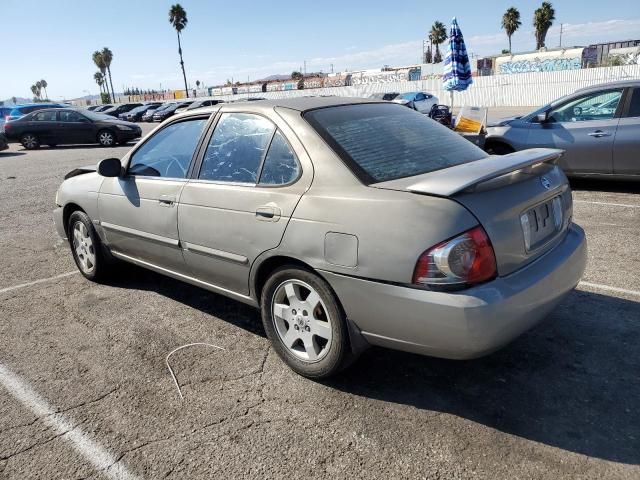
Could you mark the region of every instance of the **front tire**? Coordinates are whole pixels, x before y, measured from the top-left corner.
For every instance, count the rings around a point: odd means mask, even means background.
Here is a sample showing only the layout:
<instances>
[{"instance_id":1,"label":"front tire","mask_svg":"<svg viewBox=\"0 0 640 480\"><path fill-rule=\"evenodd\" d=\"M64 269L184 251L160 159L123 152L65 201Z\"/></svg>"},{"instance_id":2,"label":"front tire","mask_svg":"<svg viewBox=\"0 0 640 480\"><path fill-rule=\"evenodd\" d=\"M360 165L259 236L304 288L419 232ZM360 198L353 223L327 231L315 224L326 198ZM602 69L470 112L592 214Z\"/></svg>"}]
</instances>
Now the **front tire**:
<instances>
[{"instance_id":1,"label":"front tire","mask_svg":"<svg viewBox=\"0 0 640 480\"><path fill-rule=\"evenodd\" d=\"M38 138L35 134L29 133L24 133L20 139L21 144L27 149L30 150L36 149L40 147L40 143Z\"/></svg>"},{"instance_id":2,"label":"front tire","mask_svg":"<svg viewBox=\"0 0 640 480\"><path fill-rule=\"evenodd\" d=\"M335 374L348 365L350 356L349 339L345 316L333 292L324 280L312 272L293 266L285 266L274 271L267 281L262 291L261 300L261 309L263 324L267 335L274 349L285 363L297 373L305 377L317 379L326 378Z\"/></svg>"},{"instance_id":3,"label":"front tire","mask_svg":"<svg viewBox=\"0 0 640 480\"><path fill-rule=\"evenodd\" d=\"M67 227L67 233L73 257L77 267L85 278L94 281L98 281L106 277L109 265L108 260L105 256L101 241L90 219L87 214L81 211L75 211L70 216Z\"/></svg>"},{"instance_id":4,"label":"front tire","mask_svg":"<svg viewBox=\"0 0 640 480\"><path fill-rule=\"evenodd\" d=\"M101 130L97 136L98 143L104 147L110 147L114 146L116 142L116 138L113 132L109 130Z\"/></svg>"}]
</instances>

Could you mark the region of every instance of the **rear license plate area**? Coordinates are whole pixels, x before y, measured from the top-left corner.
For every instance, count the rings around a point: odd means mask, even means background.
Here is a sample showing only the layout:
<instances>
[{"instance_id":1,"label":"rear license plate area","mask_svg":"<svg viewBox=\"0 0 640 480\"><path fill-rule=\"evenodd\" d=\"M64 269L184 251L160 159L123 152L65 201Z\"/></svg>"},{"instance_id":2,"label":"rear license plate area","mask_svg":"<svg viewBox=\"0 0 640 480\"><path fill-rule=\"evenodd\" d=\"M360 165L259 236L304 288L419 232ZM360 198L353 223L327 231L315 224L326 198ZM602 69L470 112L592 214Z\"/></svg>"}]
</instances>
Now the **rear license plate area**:
<instances>
[{"instance_id":1,"label":"rear license plate area","mask_svg":"<svg viewBox=\"0 0 640 480\"><path fill-rule=\"evenodd\" d=\"M526 250L531 251L536 249L547 243L559 233L563 224L563 210L561 197L558 196L535 206L523 213L520 218L524 236Z\"/></svg>"}]
</instances>

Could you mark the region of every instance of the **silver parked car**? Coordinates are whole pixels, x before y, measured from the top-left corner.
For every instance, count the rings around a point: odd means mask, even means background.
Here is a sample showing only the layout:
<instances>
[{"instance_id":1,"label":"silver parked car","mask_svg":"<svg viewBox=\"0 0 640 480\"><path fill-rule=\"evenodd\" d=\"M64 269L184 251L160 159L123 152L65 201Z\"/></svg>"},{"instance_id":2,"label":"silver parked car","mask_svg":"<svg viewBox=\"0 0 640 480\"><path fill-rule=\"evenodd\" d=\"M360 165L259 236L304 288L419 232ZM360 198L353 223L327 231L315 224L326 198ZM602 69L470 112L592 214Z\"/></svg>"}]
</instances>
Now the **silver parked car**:
<instances>
[{"instance_id":1,"label":"silver parked car","mask_svg":"<svg viewBox=\"0 0 640 480\"><path fill-rule=\"evenodd\" d=\"M614 179L640 179L640 160L638 154L640 150L640 80L603 84L579 90L523 117L504 120L488 126L485 148L489 153L504 154L535 147L551 147L566 150L559 163L567 175L578 177L598 177Z\"/></svg>"},{"instance_id":2,"label":"silver parked car","mask_svg":"<svg viewBox=\"0 0 640 480\"><path fill-rule=\"evenodd\" d=\"M83 276L96 281L114 267L113 259L125 260L260 308L266 333L279 355L296 373L317 378L334 374L369 344L453 359L474 358L499 348L543 319L581 279L587 257L584 231L572 223L572 198L566 177L556 164L561 151L545 149L531 150L502 157L491 156L428 117L396 104L355 99L308 97L289 100L231 103L195 110L169 119L135 146L122 160L106 159L97 166L70 171L57 193L55 217L58 233L69 240L73 256Z\"/></svg>"}]
</instances>

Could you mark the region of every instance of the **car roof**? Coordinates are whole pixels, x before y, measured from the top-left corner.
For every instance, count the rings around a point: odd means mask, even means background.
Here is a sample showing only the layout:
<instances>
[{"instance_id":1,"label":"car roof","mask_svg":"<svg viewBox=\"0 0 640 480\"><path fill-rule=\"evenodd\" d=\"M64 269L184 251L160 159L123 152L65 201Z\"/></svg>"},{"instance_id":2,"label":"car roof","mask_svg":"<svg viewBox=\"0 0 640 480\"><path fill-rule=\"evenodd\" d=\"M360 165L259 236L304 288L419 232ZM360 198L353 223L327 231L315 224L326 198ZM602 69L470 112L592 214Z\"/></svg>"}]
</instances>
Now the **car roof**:
<instances>
[{"instance_id":1,"label":"car roof","mask_svg":"<svg viewBox=\"0 0 640 480\"><path fill-rule=\"evenodd\" d=\"M286 108L302 112L323 108L346 105L373 103L382 103L375 100L353 97L329 97L307 96L305 97L299 97L271 100L259 100L250 102L234 103L225 102L214 106L204 107L181 114L181 115L199 115L206 113L216 112L222 108L235 108L250 109L256 111L272 110L274 108Z\"/></svg>"},{"instance_id":2,"label":"car roof","mask_svg":"<svg viewBox=\"0 0 640 480\"><path fill-rule=\"evenodd\" d=\"M583 93L591 91L595 91L599 90L603 88L613 88L620 87L618 88L631 87L640 87L640 80L622 80L620 81L615 81L603 83L586 87L576 90L575 94L576 93Z\"/></svg>"}]
</instances>

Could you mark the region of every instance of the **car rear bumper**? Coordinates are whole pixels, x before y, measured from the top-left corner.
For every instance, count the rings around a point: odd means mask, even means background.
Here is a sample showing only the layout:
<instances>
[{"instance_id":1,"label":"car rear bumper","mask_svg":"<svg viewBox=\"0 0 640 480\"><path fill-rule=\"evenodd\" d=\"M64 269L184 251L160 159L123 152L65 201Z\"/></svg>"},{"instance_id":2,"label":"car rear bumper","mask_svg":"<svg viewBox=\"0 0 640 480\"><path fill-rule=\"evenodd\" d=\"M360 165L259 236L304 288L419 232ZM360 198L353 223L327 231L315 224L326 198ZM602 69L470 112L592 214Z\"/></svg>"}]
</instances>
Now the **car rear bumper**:
<instances>
[{"instance_id":1,"label":"car rear bumper","mask_svg":"<svg viewBox=\"0 0 640 480\"><path fill-rule=\"evenodd\" d=\"M443 358L466 359L483 356L503 346L544 319L550 312L579 282L586 266L587 250L584 232L579 226L572 225L561 243L542 257L512 274L473 288L458 292L438 292L387 284L326 272L322 272L340 299L348 317L361 331L362 335L370 344Z\"/></svg>"}]
</instances>

